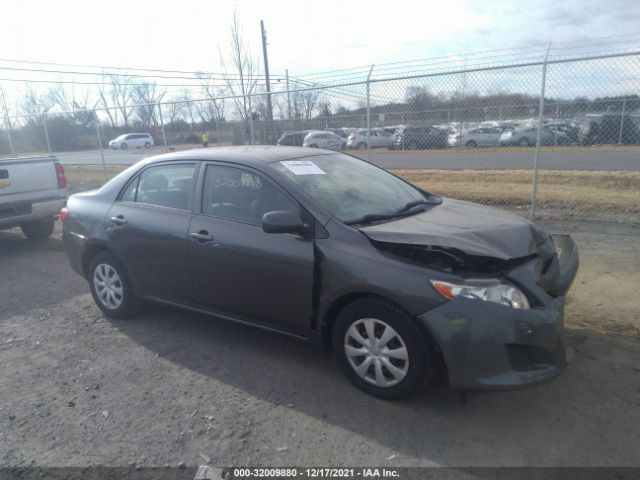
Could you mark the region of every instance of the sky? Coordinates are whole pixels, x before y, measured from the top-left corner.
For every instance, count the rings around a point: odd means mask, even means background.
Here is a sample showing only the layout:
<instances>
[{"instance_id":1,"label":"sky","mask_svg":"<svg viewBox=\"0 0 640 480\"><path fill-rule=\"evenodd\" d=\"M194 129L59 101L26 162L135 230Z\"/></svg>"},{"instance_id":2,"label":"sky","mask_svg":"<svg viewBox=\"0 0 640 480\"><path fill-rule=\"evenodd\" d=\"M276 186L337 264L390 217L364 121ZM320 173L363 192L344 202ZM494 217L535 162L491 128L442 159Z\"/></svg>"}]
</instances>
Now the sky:
<instances>
[{"instance_id":1,"label":"sky","mask_svg":"<svg viewBox=\"0 0 640 480\"><path fill-rule=\"evenodd\" d=\"M260 39L260 20L264 20L267 29L270 69L273 76L283 75L286 68L293 76L344 68L442 56L460 59L467 53L535 46L542 52L549 41L561 48L564 42L588 42L596 38L635 33L634 41L639 45L640 3L636 0L528 0L442 1L420 0L370 1L354 0L324 0L320 2L269 0L186 0L179 2L136 0L81 1L69 0L1 0L4 23L0 29L0 59L38 61L78 64L195 71L220 71L220 52L227 52L234 9L238 13L245 38L255 54L256 60L262 62ZM55 75L9 71L1 67L22 66L0 61L1 78L55 78ZM0 81L7 91L17 87L13 83Z\"/></svg>"}]
</instances>

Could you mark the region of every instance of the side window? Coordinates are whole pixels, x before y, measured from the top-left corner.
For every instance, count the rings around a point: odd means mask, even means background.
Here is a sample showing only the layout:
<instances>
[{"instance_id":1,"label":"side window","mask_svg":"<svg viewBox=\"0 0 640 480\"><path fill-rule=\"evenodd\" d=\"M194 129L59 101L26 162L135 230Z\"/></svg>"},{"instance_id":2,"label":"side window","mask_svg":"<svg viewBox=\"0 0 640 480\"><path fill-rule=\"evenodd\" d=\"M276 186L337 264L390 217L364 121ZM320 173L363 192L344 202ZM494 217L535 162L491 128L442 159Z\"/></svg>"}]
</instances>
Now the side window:
<instances>
[{"instance_id":1,"label":"side window","mask_svg":"<svg viewBox=\"0 0 640 480\"><path fill-rule=\"evenodd\" d=\"M262 217L266 212L287 210L299 213L299 207L294 203L269 180L260 175L240 168L215 165L209 165L206 170L203 189L202 212L209 215L258 225L262 224Z\"/></svg>"},{"instance_id":2,"label":"side window","mask_svg":"<svg viewBox=\"0 0 640 480\"><path fill-rule=\"evenodd\" d=\"M148 168L140 174L135 197L135 202L186 210L189 208L189 199L191 194L194 190L194 181L193 176L195 168L195 164L173 164L171 165L160 165Z\"/></svg>"},{"instance_id":3,"label":"side window","mask_svg":"<svg viewBox=\"0 0 640 480\"><path fill-rule=\"evenodd\" d=\"M130 183L123 192L120 197L120 201L128 201L135 202L136 198L139 180L140 176L138 174L134 180L130 182Z\"/></svg>"}]
</instances>

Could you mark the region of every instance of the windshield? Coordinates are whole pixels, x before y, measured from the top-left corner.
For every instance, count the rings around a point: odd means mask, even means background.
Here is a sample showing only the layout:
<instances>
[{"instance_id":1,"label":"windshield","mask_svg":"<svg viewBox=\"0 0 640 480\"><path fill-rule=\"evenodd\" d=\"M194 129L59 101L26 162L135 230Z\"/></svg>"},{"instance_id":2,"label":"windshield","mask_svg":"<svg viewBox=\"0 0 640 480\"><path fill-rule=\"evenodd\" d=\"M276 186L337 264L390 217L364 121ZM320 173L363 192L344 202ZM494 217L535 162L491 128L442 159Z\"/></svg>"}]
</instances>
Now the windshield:
<instances>
[{"instance_id":1,"label":"windshield","mask_svg":"<svg viewBox=\"0 0 640 480\"><path fill-rule=\"evenodd\" d=\"M353 222L369 215L388 215L403 210L409 203L427 201L425 195L413 186L366 162L343 154L338 153L330 155L309 156L300 159L275 162L270 165L287 176L305 191L310 196L340 220L346 223Z\"/></svg>"}]
</instances>

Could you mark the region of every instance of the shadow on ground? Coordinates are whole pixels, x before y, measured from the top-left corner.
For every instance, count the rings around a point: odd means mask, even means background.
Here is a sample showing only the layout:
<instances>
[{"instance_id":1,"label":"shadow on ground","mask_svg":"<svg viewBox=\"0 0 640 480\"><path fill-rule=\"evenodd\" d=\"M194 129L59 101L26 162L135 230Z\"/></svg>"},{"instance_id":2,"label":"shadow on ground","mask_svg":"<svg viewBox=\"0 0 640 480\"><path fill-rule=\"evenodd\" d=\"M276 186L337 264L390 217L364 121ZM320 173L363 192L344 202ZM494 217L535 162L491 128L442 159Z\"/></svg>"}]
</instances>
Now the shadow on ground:
<instances>
[{"instance_id":1,"label":"shadow on ground","mask_svg":"<svg viewBox=\"0 0 640 480\"><path fill-rule=\"evenodd\" d=\"M640 460L633 444L637 433L629 424L630 417L638 418L640 370L632 359L640 358L640 344L632 339L603 335L586 330L569 330L566 338L575 355L568 369L561 377L547 384L519 391L495 393L471 393L465 406L443 379L416 397L404 402L386 402L365 395L350 385L330 356L305 343L270 333L202 316L155 308L137 320L111 322L120 330L140 345L185 368L240 389L249 395L274 404L291 404L292 408L390 448L401 456L420 458L441 464L459 463L462 458L470 465L521 464L607 464L618 465Z\"/></svg>"}]
</instances>

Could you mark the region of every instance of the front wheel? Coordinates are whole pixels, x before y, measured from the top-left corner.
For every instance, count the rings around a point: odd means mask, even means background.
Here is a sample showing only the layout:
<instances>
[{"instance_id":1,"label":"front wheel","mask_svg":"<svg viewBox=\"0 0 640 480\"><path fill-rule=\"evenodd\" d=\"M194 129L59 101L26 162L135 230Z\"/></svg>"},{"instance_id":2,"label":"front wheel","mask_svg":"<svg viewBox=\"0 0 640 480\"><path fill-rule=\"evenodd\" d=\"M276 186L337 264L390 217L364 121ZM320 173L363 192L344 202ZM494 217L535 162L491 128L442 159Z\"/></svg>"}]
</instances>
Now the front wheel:
<instances>
[{"instance_id":1,"label":"front wheel","mask_svg":"<svg viewBox=\"0 0 640 480\"><path fill-rule=\"evenodd\" d=\"M107 317L119 319L131 317L140 311L142 304L135 294L131 283L124 268L111 252L105 251L95 256L90 263L88 271L88 278L92 295L97 305Z\"/></svg>"},{"instance_id":2,"label":"front wheel","mask_svg":"<svg viewBox=\"0 0 640 480\"><path fill-rule=\"evenodd\" d=\"M129 147L128 146L126 143L122 143L120 147L120 149L125 150Z\"/></svg>"},{"instance_id":3,"label":"front wheel","mask_svg":"<svg viewBox=\"0 0 640 480\"><path fill-rule=\"evenodd\" d=\"M29 239L34 241L39 240L43 240L49 237L52 233L54 229L55 224L55 220L52 218L48 218L29 222L21 225L21 229L24 235Z\"/></svg>"},{"instance_id":4,"label":"front wheel","mask_svg":"<svg viewBox=\"0 0 640 480\"><path fill-rule=\"evenodd\" d=\"M433 377L435 370L433 347L428 337L416 323L414 319L392 303L377 298L363 298L348 305L339 315L333 330L333 345L339 364L349 379L360 389L374 396L385 399L401 399L421 391Z\"/></svg>"}]
</instances>

